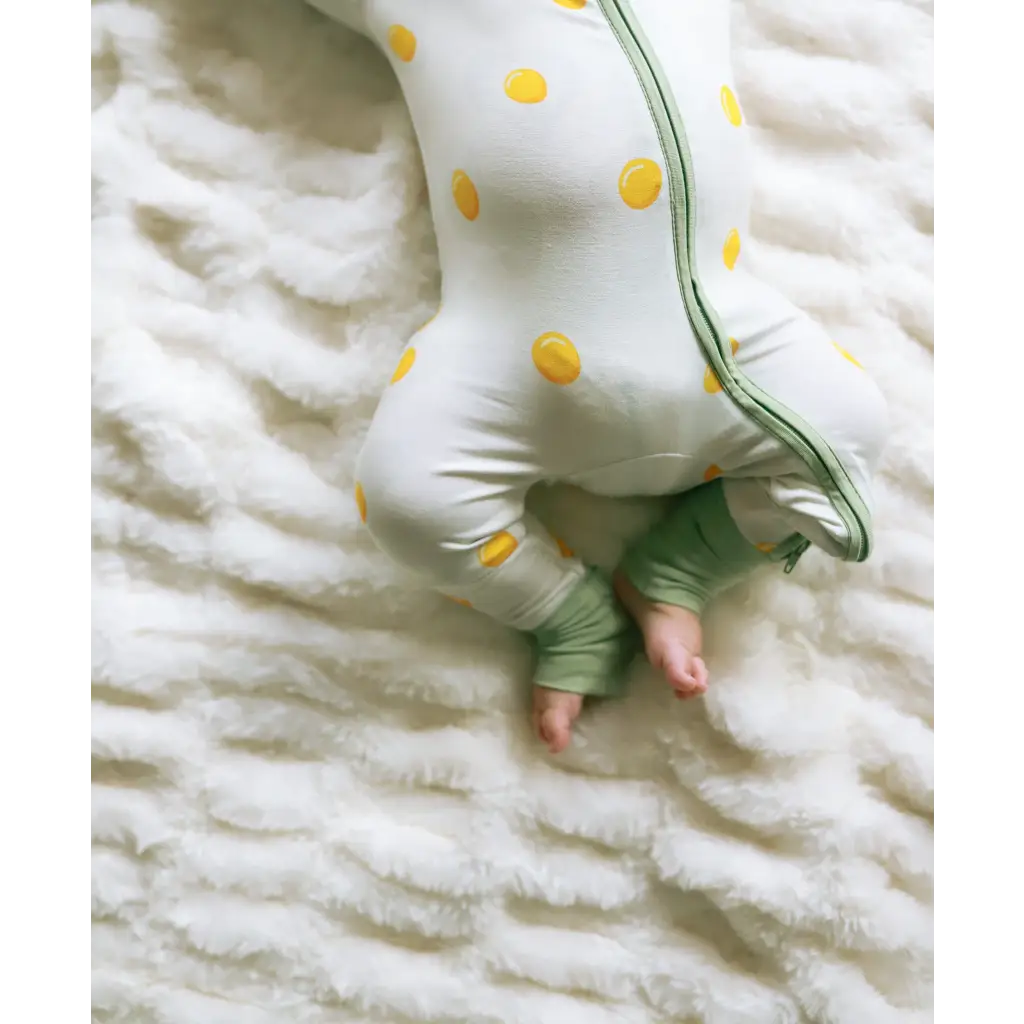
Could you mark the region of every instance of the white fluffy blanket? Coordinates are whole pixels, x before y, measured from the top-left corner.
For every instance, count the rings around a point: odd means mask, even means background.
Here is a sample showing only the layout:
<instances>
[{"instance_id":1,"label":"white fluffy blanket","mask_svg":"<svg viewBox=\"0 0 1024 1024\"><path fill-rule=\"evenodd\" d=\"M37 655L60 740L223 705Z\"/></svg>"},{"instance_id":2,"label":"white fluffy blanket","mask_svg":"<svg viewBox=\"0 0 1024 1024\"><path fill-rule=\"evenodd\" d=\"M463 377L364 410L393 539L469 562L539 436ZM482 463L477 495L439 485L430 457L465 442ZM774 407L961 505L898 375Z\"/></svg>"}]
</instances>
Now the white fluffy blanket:
<instances>
[{"instance_id":1,"label":"white fluffy blanket","mask_svg":"<svg viewBox=\"0 0 1024 1024\"><path fill-rule=\"evenodd\" d=\"M292 0L103 0L94 6L95 542L94 609L94 1019L149 1024L342 1024L346 1022L905 1024L930 1020L932 817L931 614L931 4L926 0L747 0L735 6L737 82L759 146L755 257L761 272L822 320L870 368L891 400L894 426L879 485L876 557L858 568L809 554L790 578L770 571L723 600L709 623L712 689L704 702L680 704L642 667L628 700L589 713L569 754L550 760L527 731L528 649L516 636L413 585L372 548L352 501L354 453L404 340L437 305L438 268L414 134L388 65L365 43ZM537 507L584 554L607 562L655 510L646 502L609 502L558 490L538 495Z\"/></svg>"}]
</instances>

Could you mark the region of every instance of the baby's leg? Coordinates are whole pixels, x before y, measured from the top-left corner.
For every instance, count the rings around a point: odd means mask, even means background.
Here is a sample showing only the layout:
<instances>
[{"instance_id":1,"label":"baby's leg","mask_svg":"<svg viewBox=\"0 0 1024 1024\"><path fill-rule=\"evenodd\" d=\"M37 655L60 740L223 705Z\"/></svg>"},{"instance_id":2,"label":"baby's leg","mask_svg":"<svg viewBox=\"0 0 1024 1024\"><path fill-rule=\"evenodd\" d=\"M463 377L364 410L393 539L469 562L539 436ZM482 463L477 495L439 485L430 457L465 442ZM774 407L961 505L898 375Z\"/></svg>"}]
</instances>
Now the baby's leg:
<instances>
[{"instance_id":1,"label":"baby's leg","mask_svg":"<svg viewBox=\"0 0 1024 1024\"><path fill-rule=\"evenodd\" d=\"M655 667L662 670L679 698L697 696L706 691L708 676L701 654L702 635L700 617L712 596L738 581L758 566L796 556L807 545L769 497L765 481L747 479L715 481L678 496L664 519L656 525L630 549L617 572L615 582L618 593L643 632L648 658Z\"/></svg>"},{"instance_id":2,"label":"baby's leg","mask_svg":"<svg viewBox=\"0 0 1024 1024\"><path fill-rule=\"evenodd\" d=\"M610 581L565 553L538 521L524 512L524 496L537 475L534 463L512 433L493 430L480 420L489 405L466 394L423 393L427 382L443 389L441 377L413 382L418 366L388 389L368 434L357 465L358 502L367 526L381 550L447 595L533 637L537 653L535 722L554 750L567 746L570 727L586 695L610 696L619 693L639 641L635 628L615 597Z\"/></svg>"}]
</instances>

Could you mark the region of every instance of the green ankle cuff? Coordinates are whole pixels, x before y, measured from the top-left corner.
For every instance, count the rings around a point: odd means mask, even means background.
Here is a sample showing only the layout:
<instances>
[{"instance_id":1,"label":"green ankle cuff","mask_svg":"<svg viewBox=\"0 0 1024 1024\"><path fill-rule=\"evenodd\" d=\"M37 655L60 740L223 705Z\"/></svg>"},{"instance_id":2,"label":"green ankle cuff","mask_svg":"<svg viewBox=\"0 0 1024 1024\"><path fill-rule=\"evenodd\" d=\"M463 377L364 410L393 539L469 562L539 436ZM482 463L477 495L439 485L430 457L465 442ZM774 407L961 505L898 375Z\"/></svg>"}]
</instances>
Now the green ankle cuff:
<instances>
[{"instance_id":1,"label":"green ankle cuff","mask_svg":"<svg viewBox=\"0 0 1024 1024\"><path fill-rule=\"evenodd\" d=\"M641 646L639 633L614 594L610 581L596 570L590 569L548 620L532 632L537 648L536 684L547 688L593 696L612 697L621 695L625 687L629 666Z\"/></svg>"},{"instance_id":2,"label":"green ankle cuff","mask_svg":"<svg viewBox=\"0 0 1024 1024\"><path fill-rule=\"evenodd\" d=\"M636 588L650 600L685 608L700 616L712 596L738 581L759 566L785 559L806 543L796 535L767 552L750 543L740 532L729 511L721 481L717 480L680 495L665 518L628 551L620 568Z\"/></svg>"}]
</instances>

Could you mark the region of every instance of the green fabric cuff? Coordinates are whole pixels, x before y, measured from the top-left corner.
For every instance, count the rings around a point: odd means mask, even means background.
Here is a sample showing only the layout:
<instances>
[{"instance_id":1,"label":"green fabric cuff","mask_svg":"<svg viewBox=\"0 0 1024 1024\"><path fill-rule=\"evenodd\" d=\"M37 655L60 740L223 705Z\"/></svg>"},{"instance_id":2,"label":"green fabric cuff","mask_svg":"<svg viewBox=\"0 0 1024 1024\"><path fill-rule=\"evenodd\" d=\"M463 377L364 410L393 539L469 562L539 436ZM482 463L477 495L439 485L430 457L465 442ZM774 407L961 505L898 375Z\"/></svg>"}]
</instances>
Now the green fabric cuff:
<instances>
[{"instance_id":1,"label":"green fabric cuff","mask_svg":"<svg viewBox=\"0 0 1024 1024\"><path fill-rule=\"evenodd\" d=\"M728 509L722 481L717 480L679 495L664 519L657 524L628 551L620 568L639 591L650 600L687 609L700 616L713 596L737 582L759 566L797 557L807 545L801 536L795 535L766 552L753 545L741 534Z\"/></svg>"},{"instance_id":2,"label":"green fabric cuff","mask_svg":"<svg viewBox=\"0 0 1024 1024\"><path fill-rule=\"evenodd\" d=\"M589 569L586 575L573 589L548 620L532 632L536 642L537 660L534 682L539 686L591 696L618 697L624 692L629 667L642 645L639 632L615 595L609 579L595 569Z\"/></svg>"}]
</instances>

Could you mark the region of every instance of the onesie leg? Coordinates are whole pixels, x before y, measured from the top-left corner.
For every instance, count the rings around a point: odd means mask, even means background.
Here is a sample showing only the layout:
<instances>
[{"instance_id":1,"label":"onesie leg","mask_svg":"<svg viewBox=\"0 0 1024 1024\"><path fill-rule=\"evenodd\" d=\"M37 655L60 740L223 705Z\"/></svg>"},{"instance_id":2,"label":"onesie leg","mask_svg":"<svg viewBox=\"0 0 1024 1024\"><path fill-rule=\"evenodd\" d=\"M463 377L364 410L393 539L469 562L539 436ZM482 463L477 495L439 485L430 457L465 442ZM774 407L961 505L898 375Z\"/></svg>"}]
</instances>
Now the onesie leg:
<instances>
[{"instance_id":1,"label":"onesie leg","mask_svg":"<svg viewBox=\"0 0 1024 1024\"><path fill-rule=\"evenodd\" d=\"M367 526L379 547L397 562L421 575L433 588L502 622L532 635L537 653L536 684L547 689L583 695L611 696L620 693L639 638L631 621L619 604L608 580L565 553L537 520L524 512L524 497L535 473L523 462L496 456L502 440L465 430L449 433L451 415L443 401L437 401L429 417L417 424L406 422L406 409L396 401L381 409L372 426L357 465L359 505Z\"/></svg>"},{"instance_id":2,"label":"onesie leg","mask_svg":"<svg viewBox=\"0 0 1024 1024\"><path fill-rule=\"evenodd\" d=\"M701 655L700 617L709 600L759 566L798 555L806 545L771 503L763 486L755 480L715 481L678 496L664 519L657 524L628 551L617 574L618 592L643 631L649 660L662 670L679 696L693 696L705 691L708 676Z\"/></svg>"},{"instance_id":3,"label":"onesie leg","mask_svg":"<svg viewBox=\"0 0 1024 1024\"><path fill-rule=\"evenodd\" d=\"M611 697L621 694L629 666L638 650L640 638L634 625L616 597L610 580L597 570L590 568L551 616L533 631L539 656L534 682L540 687L591 696Z\"/></svg>"},{"instance_id":4,"label":"onesie leg","mask_svg":"<svg viewBox=\"0 0 1024 1024\"><path fill-rule=\"evenodd\" d=\"M747 538L734 517L730 502L730 491L738 490L745 496L753 481L715 481L678 495L667 515L628 551L619 569L645 597L652 601L680 607L700 616L712 596L739 581L755 568L789 555L801 542L783 522L785 541L773 533L770 526L763 541Z\"/></svg>"}]
</instances>

